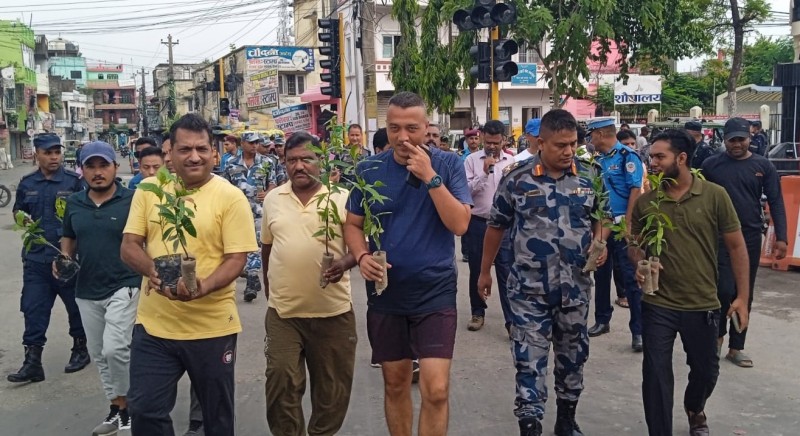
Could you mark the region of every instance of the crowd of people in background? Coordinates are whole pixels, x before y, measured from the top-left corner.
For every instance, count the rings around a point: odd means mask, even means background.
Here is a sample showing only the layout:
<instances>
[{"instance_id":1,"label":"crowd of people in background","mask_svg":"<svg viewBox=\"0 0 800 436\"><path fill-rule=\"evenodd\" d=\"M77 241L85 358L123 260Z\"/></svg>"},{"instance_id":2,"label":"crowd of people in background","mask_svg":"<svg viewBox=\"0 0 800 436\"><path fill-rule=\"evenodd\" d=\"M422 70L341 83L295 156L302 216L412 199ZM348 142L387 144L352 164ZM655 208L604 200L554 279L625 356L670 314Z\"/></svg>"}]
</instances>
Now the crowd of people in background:
<instances>
[{"instance_id":1,"label":"crowd of people in background","mask_svg":"<svg viewBox=\"0 0 800 436\"><path fill-rule=\"evenodd\" d=\"M117 155L112 146L99 140L84 145L79 156L82 178L61 164L61 141L56 135L41 135L34 140L38 169L20 181L14 208L40 224L50 245L36 245L23 251L24 362L20 370L7 376L9 382L39 382L46 379L41 361L51 309L57 296L66 304L74 345L64 372L79 371L95 360L110 412L92 432L100 436L128 429L135 435L172 435L177 382L186 372L191 380L190 426L185 435L233 435L235 431L234 371L238 336L243 327L237 311L236 279L244 276L243 302L265 297L266 420L275 435L337 434L347 414L354 374L357 338L349 271L357 265L367 291L366 322L372 365L382 371L386 425L391 435L411 435L413 430L412 383L420 383L419 434L444 435L448 430L450 373L457 329L455 236L461 236L462 257L468 265L469 332L485 327L494 281L516 373L515 411L521 436L540 436L548 393L545 380L549 365L555 377L557 436L582 436L576 417L590 343L612 330L612 282L616 289L615 304L630 311L631 350L643 358L642 398L649 435L672 435L673 399L672 354L675 336L681 335L690 373L683 404L691 436L709 435L705 406L717 382L724 337L729 335L726 359L739 367L753 367L754 361L744 350L763 230L762 194L767 198L776 234L775 256L786 256L786 219L777 173L765 156L768 140L758 124L732 117L723 128L724 147L711 148L698 121L653 135L645 126L637 134L611 119L594 119L582 127L568 111L554 110L525 124L521 150L503 122L494 119L466 132L454 151L441 127L428 121L426 106L418 95L403 91L390 99L385 127L376 131L369 148L361 125L347 126L344 151L332 159L345 165L328 169L320 167L319 139L306 132L268 138L254 131L215 137L205 120L190 114L175 121L161 146L146 136L133 142L136 173L125 188L118 177ZM171 253L159 223L159 196L143 187L163 168L177 175L191 194L196 234L184 243L197 260L196 290L181 279L169 286L156 270L155 259ZM663 252L658 294L645 296L636 263L649 254L630 242L639 236L656 192L665 192L662 210L677 226L663 235L669 248ZM329 195L339 216L333 221L337 237L327 243L319 235L318 195ZM370 203L354 184L358 175L389 201ZM65 277L53 259L60 255L81 263L76 277ZM383 228L378 241L365 230L367 216L378 216ZM320 177L325 170L349 191L328 192ZM311 390L311 416L307 421L301 408L308 374ZM602 246L594 273L584 272L590 250ZM664 186L650 186L647 173L664 175ZM594 325L588 325L591 288L595 289ZM389 247L385 266L374 257L379 246ZM334 259L324 271L317 275L326 252ZM378 293L375 284L388 276L388 287ZM66 200L63 216L56 216L56 203ZM551 343L556 359L547 360ZM621 230L609 224L629 223Z\"/></svg>"}]
</instances>

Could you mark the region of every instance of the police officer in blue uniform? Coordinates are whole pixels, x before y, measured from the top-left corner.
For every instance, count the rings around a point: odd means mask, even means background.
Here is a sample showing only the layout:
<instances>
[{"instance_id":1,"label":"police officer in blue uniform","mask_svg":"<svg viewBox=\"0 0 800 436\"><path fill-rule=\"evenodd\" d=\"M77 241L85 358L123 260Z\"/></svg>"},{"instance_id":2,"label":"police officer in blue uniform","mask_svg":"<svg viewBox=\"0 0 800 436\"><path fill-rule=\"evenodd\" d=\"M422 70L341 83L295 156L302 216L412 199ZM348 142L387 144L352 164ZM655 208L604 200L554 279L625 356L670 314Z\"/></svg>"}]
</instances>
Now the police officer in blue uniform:
<instances>
[{"instance_id":1,"label":"police officer in blue uniform","mask_svg":"<svg viewBox=\"0 0 800 436\"><path fill-rule=\"evenodd\" d=\"M598 118L590 121L586 126L591 136L591 141L598 153L597 160L601 166L603 179L608 195L608 203L615 222L619 223L624 217L629 224L634 202L641 194L644 173L642 160L633 149L622 144L617 139L614 118ZM617 235L613 234L608 240L609 261L595 272L596 285L595 325L589 329L589 336L594 337L608 332L613 309L611 303L611 280L614 267L618 267L622 275L622 280L631 313L629 325L632 336L632 349L636 352L642 352L641 300L642 291L635 279L635 270L628 258L625 240L617 240Z\"/></svg>"},{"instance_id":2,"label":"police officer in blue uniform","mask_svg":"<svg viewBox=\"0 0 800 436\"><path fill-rule=\"evenodd\" d=\"M41 358L52 309L57 296L60 296L67 310L70 328L69 333L74 342L70 359L64 371L68 373L79 371L89 364L90 360L86 344L86 339L75 297L75 282L61 283L52 274L52 262L58 254L55 249L43 244L35 244L27 251L23 250L23 286L21 300L21 310L24 314L25 328L23 338L25 350L25 360L19 372L7 376L9 382L37 382L45 379ZM23 211L33 220L39 220L46 240L55 246L59 246L62 232L62 224L56 213L56 201L83 189L79 175L64 168L62 164L62 146L60 138L54 134L43 134L34 139L35 151L39 169L23 177L18 186L13 212Z\"/></svg>"}]
</instances>

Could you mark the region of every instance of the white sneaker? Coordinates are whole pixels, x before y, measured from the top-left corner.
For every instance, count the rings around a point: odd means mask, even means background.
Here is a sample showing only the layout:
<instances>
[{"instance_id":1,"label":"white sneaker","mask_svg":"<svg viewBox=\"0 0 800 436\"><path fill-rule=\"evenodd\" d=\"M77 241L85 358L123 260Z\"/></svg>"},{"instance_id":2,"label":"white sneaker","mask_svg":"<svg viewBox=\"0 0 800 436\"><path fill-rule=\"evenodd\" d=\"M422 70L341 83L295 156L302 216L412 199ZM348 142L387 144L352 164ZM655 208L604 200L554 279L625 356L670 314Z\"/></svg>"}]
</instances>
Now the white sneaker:
<instances>
[{"instance_id":1,"label":"white sneaker","mask_svg":"<svg viewBox=\"0 0 800 436\"><path fill-rule=\"evenodd\" d=\"M373 368L380 368L383 366L379 363L370 363L370 366Z\"/></svg>"},{"instance_id":2,"label":"white sneaker","mask_svg":"<svg viewBox=\"0 0 800 436\"><path fill-rule=\"evenodd\" d=\"M130 430L131 428L131 420L127 408L125 409L121 409L119 412L119 429L122 430Z\"/></svg>"}]
</instances>

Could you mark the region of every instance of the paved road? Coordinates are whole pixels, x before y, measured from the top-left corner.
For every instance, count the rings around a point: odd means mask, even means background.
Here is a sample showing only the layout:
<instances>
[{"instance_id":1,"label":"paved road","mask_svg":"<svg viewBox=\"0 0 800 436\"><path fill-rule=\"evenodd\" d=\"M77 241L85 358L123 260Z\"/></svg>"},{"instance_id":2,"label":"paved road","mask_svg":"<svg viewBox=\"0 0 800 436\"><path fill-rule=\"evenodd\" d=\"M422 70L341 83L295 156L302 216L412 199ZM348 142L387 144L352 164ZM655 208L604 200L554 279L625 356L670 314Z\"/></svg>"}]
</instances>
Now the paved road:
<instances>
[{"instance_id":1,"label":"paved road","mask_svg":"<svg viewBox=\"0 0 800 436\"><path fill-rule=\"evenodd\" d=\"M772 436L800 434L800 334L799 273L760 270L756 300L747 350L756 363L753 369L742 369L722 360L719 384L706 409L715 435L757 435ZM18 369L24 353L20 344L23 322L17 306L21 287L20 237L12 231L10 207L0 209L0 298L5 302L0 309L0 436L47 435L87 435L108 410L94 366L74 374L63 374L70 347L63 304L56 303L43 359L48 380L32 385L13 385L5 381L5 375ZM466 291L467 264L459 262L460 276L459 310L461 314L452 374L450 434L476 436L513 435L518 431L513 414L514 376L509 349L497 300L491 300L486 327L478 332L467 332L468 299ZM617 307L611 333L592 340L590 357L585 369L585 391L578 409L578 420L587 435L646 435L641 402L641 355L629 351L628 312ZM263 353L265 300L261 297L251 304L239 302L244 328L239 340L237 371L237 396L238 435L267 435L263 391L265 360ZM366 436L387 434L382 409L382 381L379 370L369 367L370 350L365 331L366 298L362 279L355 277L353 293L359 333L355 379L349 413L340 434ZM675 434L687 434L681 403L687 372L680 343L676 343L674 363L677 386L675 397ZM188 423L188 384L185 379L179 388L178 402L173 413L176 430L182 434ZM15 184L30 166L0 172L0 183ZM546 434L551 434L556 409L552 400L545 421Z\"/></svg>"}]
</instances>

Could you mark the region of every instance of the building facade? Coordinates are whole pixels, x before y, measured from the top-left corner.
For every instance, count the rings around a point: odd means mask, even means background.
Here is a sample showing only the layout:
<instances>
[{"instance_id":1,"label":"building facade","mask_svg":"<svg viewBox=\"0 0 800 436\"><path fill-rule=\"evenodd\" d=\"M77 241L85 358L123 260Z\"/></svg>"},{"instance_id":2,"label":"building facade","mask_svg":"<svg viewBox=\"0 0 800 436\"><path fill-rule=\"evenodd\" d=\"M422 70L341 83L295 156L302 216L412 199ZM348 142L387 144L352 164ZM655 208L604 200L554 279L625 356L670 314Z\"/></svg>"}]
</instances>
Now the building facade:
<instances>
[{"instance_id":1,"label":"building facade","mask_svg":"<svg viewBox=\"0 0 800 436\"><path fill-rule=\"evenodd\" d=\"M58 38L47 42L49 71L50 75L62 78L68 80L73 80L79 88L87 88L87 66L86 61L81 55L80 49L78 45L62 38Z\"/></svg>"},{"instance_id":2,"label":"building facade","mask_svg":"<svg viewBox=\"0 0 800 436\"><path fill-rule=\"evenodd\" d=\"M197 108L192 73L201 65L191 64L172 64L175 95L175 114L179 116L195 112ZM157 119L148 118L149 129L155 131L163 130L169 115L170 96L169 75L170 64L158 64L153 70L152 75L154 94L150 101L158 112Z\"/></svg>"},{"instance_id":3,"label":"building facade","mask_svg":"<svg viewBox=\"0 0 800 436\"><path fill-rule=\"evenodd\" d=\"M0 81L2 92L2 104L0 104L0 143L0 163L8 160L33 157L32 139L35 133L34 123L38 113L37 106L37 82L34 53L35 47L35 39L33 31L21 22L0 20L0 32L3 36L3 44L0 44Z\"/></svg>"},{"instance_id":4,"label":"building facade","mask_svg":"<svg viewBox=\"0 0 800 436\"><path fill-rule=\"evenodd\" d=\"M90 91L91 99L94 106L94 129L99 133L109 133L124 132L130 134L138 130L139 119L135 83L121 84L123 77L123 65L94 65L87 67L87 87Z\"/></svg>"}]
</instances>

